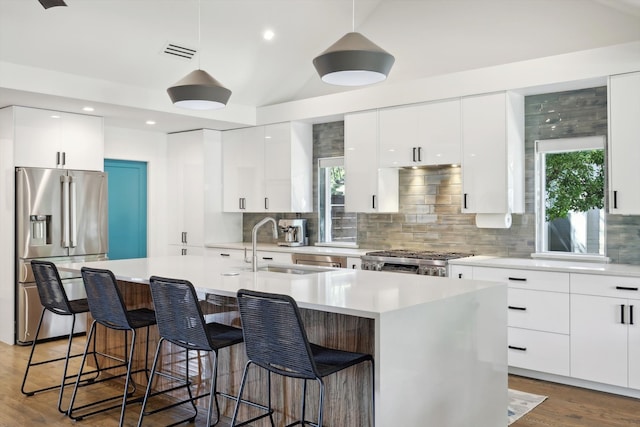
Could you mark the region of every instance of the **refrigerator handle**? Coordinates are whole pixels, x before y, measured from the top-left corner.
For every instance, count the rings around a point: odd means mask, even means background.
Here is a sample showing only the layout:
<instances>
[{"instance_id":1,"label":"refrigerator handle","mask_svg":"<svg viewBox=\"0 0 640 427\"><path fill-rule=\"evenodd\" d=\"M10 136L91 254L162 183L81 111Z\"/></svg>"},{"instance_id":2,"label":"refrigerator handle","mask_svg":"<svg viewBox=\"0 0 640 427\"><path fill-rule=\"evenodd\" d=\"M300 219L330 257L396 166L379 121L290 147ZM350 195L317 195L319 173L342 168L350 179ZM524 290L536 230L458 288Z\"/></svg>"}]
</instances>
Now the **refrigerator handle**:
<instances>
[{"instance_id":1,"label":"refrigerator handle","mask_svg":"<svg viewBox=\"0 0 640 427\"><path fill-rule=\"evenodd\" d=\"M69 183L69 177L65 175L66 176L61 176L62 188L62 247L67 248L70 246L69 240L70 240L69 220L70 212L69 199L70 197L69 192L70 188Z\"/></svg>"},{"instance_id":2,"label":"refrigerator handle","mask_svg":"<svg viewBox=\"0 0 640 427\"><path fill-rule=\"evenodd\" d=\"M70 247L75 248L77 243L77 218L76 205L77 207L76 199L76 183L71 175L69 178L70 196L69 206L70 214L69 218L70 238Z\"/></svg>"}]
</instances>

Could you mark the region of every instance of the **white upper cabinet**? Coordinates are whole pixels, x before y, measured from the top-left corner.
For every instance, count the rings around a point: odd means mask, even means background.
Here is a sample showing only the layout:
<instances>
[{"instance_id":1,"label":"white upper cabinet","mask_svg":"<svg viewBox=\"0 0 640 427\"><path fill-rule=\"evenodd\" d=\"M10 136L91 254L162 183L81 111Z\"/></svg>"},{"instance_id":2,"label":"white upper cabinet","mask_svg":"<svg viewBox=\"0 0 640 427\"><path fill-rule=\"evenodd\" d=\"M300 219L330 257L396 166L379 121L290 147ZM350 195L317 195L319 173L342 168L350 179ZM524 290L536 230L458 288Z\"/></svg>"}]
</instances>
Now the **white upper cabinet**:
<instances>
[{"instance_id":1,"label":"white upper cabinet","mask_svg":"<svg viewBox=\"0 0 640 427\"><path fill-rule=\"evenodd\" d=\"M640 214L640 192L637 187L640 181L640 73L611 76L609 83L609 138L608 145L610 194L609 199L609 212L613 214L634 215Z\"/></svg>"},{"instance_id":2,"label":"white upper cabinet","mask_svg":"<svg viewBox=\"0 0 640 427\"><path fill-rule=\"evenodd\" d=\"M422 166L446 164L459 164L461 160L460 145L460 100L442 101L410 106L384 109L379 111L379 131L380 167L395 167Z\"/></svg>"},{"instance_id":3,"label":"white upper cabinet","mask_svg":"<svg viewBox=\"0 0 640 427\"><path fill-rule=\"evenodd\" d=\"M313 211L312 194L312 129L310 124L290 122L223 132L224 208L225 212L309 212Z\"/></svg>"},{"instance_id":4,"label":"white upper cabinet","mask_svg":"<svg viewBox=\"0 0 640 427\"><path fill-rule=\"evenodd\" d=\"M16 166L48 168L60 168L103 171L104 166L104 144L103 119L100 117L23 107L12 107L14 112L14 162Z\"/></svg>"},{"instance_id":5,"label":"white upper cabinet","mask_svg":"<svg viewBox=\"0 0 640 427\"><path fill-rule=\"evenodd\" d=\"M345 150L345 211L350 212L397 212L399 203L399 181L397 168L380 168L378 160L378 111L367 111L345 115L345 128L344 132Z\"/></svg>"},{"instance_id":6,"label":"white upper cabinet","mask_svg":"<svg viewBox=\"0 0 640 427\"><path fill-rule=\"evenodd\" d=\"M510 92L501 92L492 94L462 98L461 110L462 122L462 165L463 189L462 213L524 213L524 97Z\"/></svg>"}]
</instances>

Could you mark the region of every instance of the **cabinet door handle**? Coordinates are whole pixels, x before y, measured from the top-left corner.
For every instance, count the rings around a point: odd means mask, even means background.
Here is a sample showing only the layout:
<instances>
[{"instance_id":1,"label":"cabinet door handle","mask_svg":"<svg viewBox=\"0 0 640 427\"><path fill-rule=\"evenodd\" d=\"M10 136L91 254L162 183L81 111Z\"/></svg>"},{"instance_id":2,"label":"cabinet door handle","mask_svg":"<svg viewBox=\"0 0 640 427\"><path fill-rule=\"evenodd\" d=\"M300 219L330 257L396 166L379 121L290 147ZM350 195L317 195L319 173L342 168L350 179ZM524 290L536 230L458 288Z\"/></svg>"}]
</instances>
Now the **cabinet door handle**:
<instances>
[{"instance_id":1,"label":"cabinet door handle","mask_svg":"<svg viewBox=\"0 0 640 427\"><path fill-rule=\"evenodd\" d=\"M62 166L65 166L66 164L66 152L62 152Z\"/></svg>"},{"instance_id":2,"label":"cabinet door handle","mask_svg":"<svg viewBox=\"0 0 640 427\"><path fill-rule=\"evenodd\" d=\"M525 282L528 280L526 278L510 277L508 277L509 282L510 281L514 281Z\"/></svg>"},{"instance_id":3,"label":"cabinet door handle","mask_svg":"<svg viewBox=\"0 0 640 427\"><path fill-rule=\"evenodd\" d=\"M413 162L416 162L416 147L413 147Z\"/></svg>"},{"instance_id":4,"label":"cabinet door handle","mask_svg":"<svg viewBox=\"0 0 640 427\"><path fill-rule=\"evenodd\" d=\"M526 351L527 349L526 347L522 347L509 345L508 348L514 350L522 351Z\"/></svg>"},{"instance_id":5,"label":"cabinet door handle","mask_svg":"<svg viewBox=\"0 0 640 427\"><path fill-rule=\"evenodd\" d=\"M613 192L613 208L616 209L618 208L617 203L617 192L615 189Z\"/></svg>"},{"instance_id":6,"label":"cabinet door handle","mask_svg":"<svg viewBox=\"0 0 640 427\"><path fill-rule=\"evenodd\" d=\"M634 325L633 314L634 305L630 305L630 316L629 323L630 325Z\"/></svg>"},{"instance_id":7,"label":"cabinet door handle","mask_svg":"<svg viewBox=\"0 0 640 427\"><path fill-rule=\"evenodd\" d=\"M187 236L187 232L182 232L182 243L188 243Z\"/></svg>"},{"instance_id":8,"label":"cabinet door handle","mask_svg":"<svg viewBox=\"0 0 640 427\"><path fill-rule=\"evenodd\" d=\"M625 306L626 305L622 304L620 306L620 323L622 324L626 324L625 319L624 310Z\"/></svg>"},{"instance_id":9,"label":"cabinet door handle","mask_svg":"<svg viewBox=\"0 0 640 427\"><path fill-rule=\"evenodd\" d=\"M637 287L630 287L620 286L616 286L616 290L624 290L633 291L637 291L640 289Z\"/></svg>"},{"instance_id":10,"label":"cabinet door handle","mask_svg":"<svg viewBox=\"0 0 640 427\"><path fill-rule=\"evenodd\" d=\"M61 154L60 152L56 152L56 166L59 166L61 163Z\"/></svg>"},{"instance_id":11,"label":"cabinet door handle","mask_svg":"<svg viewBox=\"0 0 640 427\"><path fill-rule=\"evenodd\" d=\"M220 256L225 257L230 257L230 254L228 253L220 253Z\"/></svg>"},{"instance_id":12,"label":"cabinet door handle","mask_svg":"<svg viewBox=\"0 0 640 427\"><path fill-rule=\"evenodd\" d=\"M468 208L467 203L467 193L464 193L463 198L463 208L466 209Z\"/></svg>"},{"instance_id":13,"label":"cabinet door handle","mask_svg":"<svg viewBox=\"0 0 640 427\"><path fill-rule=\"evenodd\" d=\"M183 248L181 251L181 255L187 255L187 249Z\"/></svg>"},{"instance_id":14,"label":"cabinet door handle","mask_svg":"<svg viewBox=\"0 0 640 427\"><path fill-rule=\"evenodd\" d=\"M512 306L508 306L508 309L512 310L525 311L527 310L526 307Z\"/></svg>"},{"instance_id":15,"label":"cabinet door handle","mask_svg":"<svg viewBox=\"0 0 640 427\"><path fill-rule=\"evenodd\" d=\"M421 162L421 147L418 147L418 162Z\"/></svg>"},{"instance_id":16,"label":"cabinet door handle","mask_svg":"<svg viewBox=\"0 0 640 427\"><path fill-rule=\"evenodd\" d=\"M463 277L463 273L459 273L458 276L459 279L462 279Z\"/></svg>"},{"instance_id":17,"label":"cabinet door handle","mask_svg":"<svg viewBox=\"0 0 640 427\"><path fill-rule=\"evenodd\" d=\"M269 208L269 199L266 197L265 196L264 203L265 210L268 210Z\"/></svg>"},{"instance_id":18,"label":"cabinet door handle","mask_svg":"<svg viewBox=\"0 0 640 427\"><path fill-rule=\"evenodd\" d=\"M376 195L372 195L372 208L375 209L377 208L376 203Z\"/></svg>"}]
</instances>

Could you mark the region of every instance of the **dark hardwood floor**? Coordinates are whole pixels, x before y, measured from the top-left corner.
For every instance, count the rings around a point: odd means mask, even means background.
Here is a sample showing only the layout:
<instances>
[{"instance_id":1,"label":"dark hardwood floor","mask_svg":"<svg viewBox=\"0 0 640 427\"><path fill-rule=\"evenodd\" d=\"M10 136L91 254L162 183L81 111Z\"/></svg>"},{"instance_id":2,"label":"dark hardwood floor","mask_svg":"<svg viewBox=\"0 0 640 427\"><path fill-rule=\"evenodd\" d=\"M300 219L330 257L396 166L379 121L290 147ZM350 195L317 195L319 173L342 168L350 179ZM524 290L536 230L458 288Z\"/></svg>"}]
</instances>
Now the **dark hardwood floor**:
<instances>
[{"instance_id":1,"label":"dark hardwood floor","mask_svg":"<svg viewBox=\"0 0 640 427\"><path fill-rule=\"evenodd\" d=\"M547 400L512 425L514 427L624 427L640 426L640 400L515 376L509 376L509 387L518 390L550 396ZM20 391L21 383L30 347L12 346L0 343L0 427L34 426L45 425L49 426L104 427L118 426L119 410L93 416L75 423L56 410L57 391L41 393L27 398ZM145 426L163 426L179 420L185 413L179 410L171 410L153 418L145 418ZM39 370L36 381L43 384L58 381L60 372L55 368ZM45 350L48 355L56 354L63 355L66 345L66 341L56 341L41 345L40 350ZM140 404L130 406L127 410L126 426L136 426ZM206 412L201 410L195 425L204 425ZM83 339L79 338L75 346L77 351L82 351ZM218 426L228 427L227 420L223 420ZM69 397L73 388L69 387L66 396ZM459 427L494 427L477 425ZM99 394L105 391L94 390L90 392ZM353 427L351 426L331 426L335 427Z\"/></svg>"}]
</instances>

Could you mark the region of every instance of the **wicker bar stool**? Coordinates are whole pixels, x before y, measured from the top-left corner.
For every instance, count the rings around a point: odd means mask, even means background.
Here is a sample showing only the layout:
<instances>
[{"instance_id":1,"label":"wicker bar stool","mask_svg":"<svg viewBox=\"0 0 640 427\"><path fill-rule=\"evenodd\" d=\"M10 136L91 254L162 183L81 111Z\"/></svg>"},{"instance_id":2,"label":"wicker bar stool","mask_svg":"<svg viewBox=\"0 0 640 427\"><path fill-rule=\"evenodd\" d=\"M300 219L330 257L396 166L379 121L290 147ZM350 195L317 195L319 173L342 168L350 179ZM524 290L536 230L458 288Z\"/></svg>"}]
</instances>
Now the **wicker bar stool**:
<instances>
[{"instance_id":1,"label":"wicker bar stool","mask_svg":"<svg viewBox=\"0 0 640 427\"><path fill-rule=\"evenodd\" d=\"M150 280L151 291L156 314L160 339L158 343L151 371L151 375L141 410L138 426L142 425L143 417L185 404L190 403L194 410L193 415L172 425L178 424L186 421L194 421L198 412L194 401L209 396L207 418L207 426L216 425L220 420L218 400L218 395L234 399L236 397L217 391L218 350L243 342L242 329L215 322L206 323L193 285L189 281L152 276ZM188 356L186 360L186 377L181 384L162 390L152 392L153 379L157 375L164 375L156 369L164 341L166 341L185 349L187 353L191 350L208 352L213 358L212 363L213 367L209 392L194 397L190 388L191 384L188 375ZM166 406L146 412L147 404L150 398L185 387L190 397ZM212 418L214 403L216 410L216 420L212 425Z\"/></svg>"},{"instance_id":2,"label":"wicker bar stool","mask_svg":"<svg viewBox=\"0 0 640 427\"><path fill-rule=\"evenodd\" d=\"M297 303L289 296L241 289L237 293L248 360L245 367L236 405L230 427L244 426L260 418L269 417L272 426L275 426L271 404L271 380L268 381L268 412L237 424L237 417L240 404L245 402L241 399L250 365L255 364L271 373L304 380L301 416L299 420L286 426L303 425L322 426L324 397L325 393L323 378L332 374L363 362L371 362L371 394L372 426L375 426L374 377L374 358L369 354L350 352L333 349L309 343ZM305 411L307 380L314 380L318 382L320 389L318 405L318 418L317 423L305 420Z\"/></svg>"},{"instance_id":3,"label":"wicker bar stool","mask_svg":"<svg viewBox=\"0 0 640 427\"><path fill-rule=\"evenodd\" d=\"M126 368L126 372L102 377L94 381L94 384L125 377L124 392L120 395L112 396L89 403L74 407L75 401L80 384L79 378L76 381L67 415L74 420L79 420L92 415L121 407L119 426L123 425L125 414L126 404L136 402L140 402L142 398L126 399L135 392L135 383L132 379L132 375L139 372L145 372L148 380L148 363L149 327L156 324L155 314L153 310L145 308L127 310L113 273L108 270L83 267L81 270L86 289L89 308L93 319L87 339L84 356L81 364L80 373L84 368L91 340L95 340L96 327L99 323L107 328L124 331L125 353L124 359L120 359L113 356L104 355L119 362L114 366L108 366L100 369L100 372ZM141 328L146 328L145 367L133 370L133 360L136 338L136 331ZM118 400L122 400L117 405L105 406L107 402ZM128 337L129 330L131 334L131 340L130 349L127 357Z\"/></svg>"},{"instance_id":4,"label":"wicker bar stool","mask_svg":"<svg viewBox=\"0 0 640 427\"><path fill-rule=\"evenodd\" d=\"M68 375L69 360L83 355L83 353L71 354L73 339L73 333L76 322L76 315L89 312L87 299L69 300L64 288L55 264L49 261L33 260L31 266L35 279L40 301L43 307L25 371L21 388L22 393L29 396L42 392L59 388L58 411L62 413L66 412L67 408L62 409L62 404L65 387L76 382L67 380L77 377L74 375ZM37 344L38 337L43 323L44 315L48 311L55 315L72 316L72 324L69 332L66 356L37 361L33 360ZM59 384L28 391L27 383L32 367L50 364L64 360L62 378ZM81 381L93 381L97 376L97 371L85 372L83 376L93 375ZM96 367L99 367L94 348L92 353Z\"/></svg>"}]
</instances>

